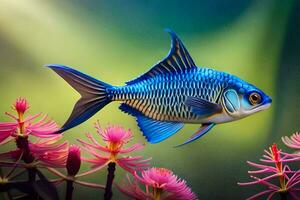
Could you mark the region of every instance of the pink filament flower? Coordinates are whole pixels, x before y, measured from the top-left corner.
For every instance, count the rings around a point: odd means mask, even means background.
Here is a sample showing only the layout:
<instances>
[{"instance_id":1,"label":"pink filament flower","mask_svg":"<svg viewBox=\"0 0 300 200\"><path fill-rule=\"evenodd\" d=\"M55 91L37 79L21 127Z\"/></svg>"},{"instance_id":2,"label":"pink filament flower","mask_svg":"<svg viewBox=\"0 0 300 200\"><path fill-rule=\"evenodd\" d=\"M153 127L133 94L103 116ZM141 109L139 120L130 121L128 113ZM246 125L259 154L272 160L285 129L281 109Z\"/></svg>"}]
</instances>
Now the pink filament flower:
<instances>
[{"instance_id":1,"label":"pink filament flower","mask_svg":"<svg viewBox=\"0 0 300 200\"><path fill-rule=\"evenodd\" d=\"M55 135L51 133L56 132L59 128L57 124L52 120L47 119L47 115L44 115L39 121L32 122L41 115L41 113L31 116L31 115L25 118L24 117L25 112L29 109L29 105L26 99L22 98L18 98L15 102L12 107L17 113L17 117L7 112L5 113L15 121L9 122L0 122L0 143L3 142L11 136L9 141L13 139L13 138L17 139L19 137L26 137L29 135L33 135L37 137L54 137Z\"/></svg>"},{"instance_id":2,"label":"pink filament flower","mask_svg":"<svg viewBox=\"0 0 300 200\"><path fill-rule=\"evenodd\" d=\"M78 172L80 168L81 162L80 148L76 145L71 145L69 148L68 156L67 158L66 167L68 175L69 176L75 176Z\"/></svg>"},{"instance_id":3,"label":"pink filament flower","mask_svg":"<svg viewBox=\"0 0 300 200\"><path fill-rule=\"evenodd\" d=\"M171 171L167 169L163 168L151 168L141 172L141 177L136 172L134 175L134 180L132 181L128 175L127 178L127 182L125 182L121 185L117 185L117 188L126 195L133 198L141 200L170 200L174 199L179 200L194 200L198 198L187 185L185 181L179 178ZM141 189L140 184L145 185L145 190Z\"/></svg>"},{"instance_id":4,"label":"pink filament flower","mask_svg":"<svg viewBox=\"0 0 300 200\"><path fill-rule=\"evenodd\" d=\"M132 134L130 130L126 131L126 130L119 126L110 126L103 130L101 128L98 121L95 127L99 136L104 140L105 146L98 143L94 137L90 134L85 134L91 143L89 143L79 139L78 141L82 144L85 150L95 157L93 158L82 158L82 160L86 161L93 164L92 168L100 169L109 163L113 162L117 164L124 169L130 172L137 170L143 169L149 166L148 162L152 158L144 160L143 161L142 156L128 157L121 157L120 154L124 154L136 151L142 149L144 145L137 143L128 148L124 148L124 145L128 143L132 138Z\"/></svg>"},{"instance_id":5,"label":"pink filament flower","mask_svg":"<svg viewBox=\"0 0 300 200\"><path fill-rule=\"evenodd\" d=\"M60 144L57 143L62 136L63 135L56 135L56 137L39 139L35 142L28 141L27 139L21 140L20 145L17 149L2 153L0 153L0 159L2 160L15 161L22 154L22 158L25 163L34 166L40 164L43 166L56 167L65 167L68 153L68 142L64 142ZM3 165L4 165L9 162L4 162Z\"/></svg>"},{"instance_id":6,"label":"pink filament flower","mask_svg":"<svg viewBox=\"0 0 300 200\"><path fill-rule=\"evenodd\" d=\"M15 140L17 149L6 152L0 154L0 158L10 161L1 161L1 165L9 166L13 163L11 161L15 161L19 158L23 161L22 166L29 167L36 167L36 165L40 164L44 166L61 167L65 167L67 157L68 153L68 142L60 143L62 144L57 143L62 136L63 135L51 134L59 129L57 125L53 120L47 120L47 115L45 115L39 120L35 122L32 121L42 114L37 114L32 116L24 117L25 112L29 109L29 105L26 99L22 98L18 98L11 107L17 112L17 115L15 116L9 113L5 113L15 121L11 122L0 122L0 144L4 144L11 140ZM33 135L37 137L36 141L29 140L29 135Z\"/></svg>"},{"instance_id":7,"label":"pink filament flower","mask_svg":"<svg viewBox=\"0 0 300 200\"><path fill-rule=\"evenodd\" d=\"M253 181L244 183L237 183L242 186L253 185L263 185L267 187L267 189L252 196L247 199L249 200L256 199L264 195L268 195L267 199L269 200L277 193L282 194L280 195L285 195L289 194L295 199L299 200L300 198L297 194L299 193L300 189L296 187L300 185L300 170L295 171L291 170L289 166L285 163L289 162L298 161L300 158L290 156L290 154L285 153L278 149L276 144L273 144L269 149L269 151L265 150L265 155L263 155L263 159L259 160L264 164L259 164L247 161L248 164L254 167L258 168L258 170L252 171L248 171ZM257 174L265 176L261 178L256 176L253 176ZM274 183L276 180L276 178L279 185Z\"/></svg>"},{"instance_id":8,"label":"pink filament flower","mask_svg":"<svg viewBox=\"0 0 300 200\"><path fill-rule=\"evenodd\" d=\"M30 142L29 144L29 148L33 155L36 160L42 162L43 166L58 167L65 167L68 154L68 147L69 145L67 141L66 141L62 143L57 143L62 137L62 135L57 135L55 136L56 137L39 139L38 141L34 143Z\"/></svg>"},{"instance_id":9,"label":"pink filament flower","mask_svg":"<svg viewBox=\"0 0 300 200\"><path fill-rule=\"evenodd\" d=\"M291 148L298 150L300 150L300 133L297 132L293 134L290 138L286 136L281 138L283 139L282 140L284 144Z\"/></svg>"}]
</instances>

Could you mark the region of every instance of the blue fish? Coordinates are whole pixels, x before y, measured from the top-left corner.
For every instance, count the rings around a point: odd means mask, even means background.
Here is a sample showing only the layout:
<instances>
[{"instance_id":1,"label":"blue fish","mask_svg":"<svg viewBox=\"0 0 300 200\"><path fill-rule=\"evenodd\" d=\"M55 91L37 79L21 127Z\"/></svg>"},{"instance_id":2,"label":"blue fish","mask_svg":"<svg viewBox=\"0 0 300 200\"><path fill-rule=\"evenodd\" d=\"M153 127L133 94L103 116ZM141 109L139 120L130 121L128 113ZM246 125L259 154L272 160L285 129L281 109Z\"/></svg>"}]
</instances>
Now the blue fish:
<instances>
[{"instance_id":1,"label":"blue fish","mask_svg":"<svg viewBox=\"0 0 300 200\"><path fill-rule=\"evenodd\" d=\"M149 143L157 143L162 141L179 131L186 123L201 124L200 128L185 142L179 146L189 143L199 138L209 131L217 124L237 120L268 108L271 104L271 98L258 88L230 74L203 67L197 67L189 53L177 35L172 30L166 30L171 36L171 49L168 55L161 61L152 67L149 71L137 78L126 83L126 85L118 87L110 85L69 67L55 64L47 65L72 86L76 90L80 93L81 97L75 105L69 118L58 132L61 133L84 122L112 101L121 101L120 110L137 118L137 124Z\"/></svg>"}]
</instances>

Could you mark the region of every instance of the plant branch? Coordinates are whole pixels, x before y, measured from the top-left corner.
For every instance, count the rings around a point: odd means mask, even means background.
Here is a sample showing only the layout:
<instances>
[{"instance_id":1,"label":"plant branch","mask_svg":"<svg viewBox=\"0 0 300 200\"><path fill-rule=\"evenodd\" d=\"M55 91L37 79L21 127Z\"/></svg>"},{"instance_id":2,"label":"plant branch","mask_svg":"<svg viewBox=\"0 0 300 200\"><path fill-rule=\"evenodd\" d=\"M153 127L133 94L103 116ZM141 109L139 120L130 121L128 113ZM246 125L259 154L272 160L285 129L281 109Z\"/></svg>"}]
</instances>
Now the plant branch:
<instances>
[{"instance_id":1,"label":"plant branch","mask_svg":"<svg viewBox=\"0 0 300 200\"><path fill-rule=\"evenodd\" d=\"M73 181L69 180L67 180L66 183L67 184L66 187L66 200L72 200L73 192L74 188L73 185Z\"/></svg>"},{"instance_id":2,"label":"plant branch","mask_svg":"<svg viewBox=\"0 0 300 200\"><path fill-rule=\"evenodd\" d=\"M105 189L104 198L106 200L111 200L113 195L112 190L112 186L115 175L114 176L115 168L116 164L114 162L110 162L108 165L108 172L106 185Z\"/></svg>"}]
</instances>

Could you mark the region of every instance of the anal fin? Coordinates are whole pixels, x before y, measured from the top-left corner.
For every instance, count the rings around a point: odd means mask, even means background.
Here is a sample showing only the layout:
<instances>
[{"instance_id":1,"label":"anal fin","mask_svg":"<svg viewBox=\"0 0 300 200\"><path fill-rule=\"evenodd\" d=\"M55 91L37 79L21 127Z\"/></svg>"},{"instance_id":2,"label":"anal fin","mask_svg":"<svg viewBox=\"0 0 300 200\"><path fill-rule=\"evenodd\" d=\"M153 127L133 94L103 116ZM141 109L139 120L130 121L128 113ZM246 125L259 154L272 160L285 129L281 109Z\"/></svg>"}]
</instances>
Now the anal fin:
<instances>
[{"instance_id":1,"label":"anal fin","mask_svg":"<svg viewBox=\"0 0 300 200\"><path fill-rule=\"evenodd\" d=\"M175 122L170 122L160 121L154 120L144 116L137 116L137 119L138 125L149 143L157 143L162 141L168 138L180 130L184 125L183 123Z\"/></svg>"},{"instance_id":2,"label":"anal fin","mask_svg":"<svg viewBox=\"0 0 300 200\"><path fill-rule=\"evenodd\" d=\"M137 122L139 127L143 134L146 138L148 142L153 143L158 143L168 138L173 135L181 129L184 125L183 123L177 122L172 122L160 121L156 120L146 117L143 113L127 104L123 103L122 103L119 108L120 110L137 118Z\"/></svg>"}]
</instances>

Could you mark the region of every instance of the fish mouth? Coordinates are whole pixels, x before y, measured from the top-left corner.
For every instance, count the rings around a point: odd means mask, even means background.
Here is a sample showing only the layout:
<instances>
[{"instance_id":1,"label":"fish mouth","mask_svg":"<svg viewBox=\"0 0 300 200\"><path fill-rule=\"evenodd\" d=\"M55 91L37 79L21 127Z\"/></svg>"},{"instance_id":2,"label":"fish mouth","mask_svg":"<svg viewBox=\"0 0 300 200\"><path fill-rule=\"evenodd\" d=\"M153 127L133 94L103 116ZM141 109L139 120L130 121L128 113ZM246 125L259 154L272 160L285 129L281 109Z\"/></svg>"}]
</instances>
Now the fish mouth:
<instances>
[{"instance_id":1,"label":"fish mouth","mask_svg":"<svg viewBox=\"0 0 300 200\"><path fill-rule=\"evenodd\" d=\"M262 111L268 109L271 105L272 100L271 100L267 102L266 102L262 105L258 107L257 107L250 111L252 113L254 113Z\"/></svg>"},{"instance_id":2,"label":"fish mouth","mask_svg":"<svg viewBox=\"0 0 300 200\"><path fill-rule=\"evenodd\" d=\"M271 102L270 102L268 103L267 103L259 107L260 108L259 111L262 110L268 109L271 105Z\"/></svg>"}]
</instances>

